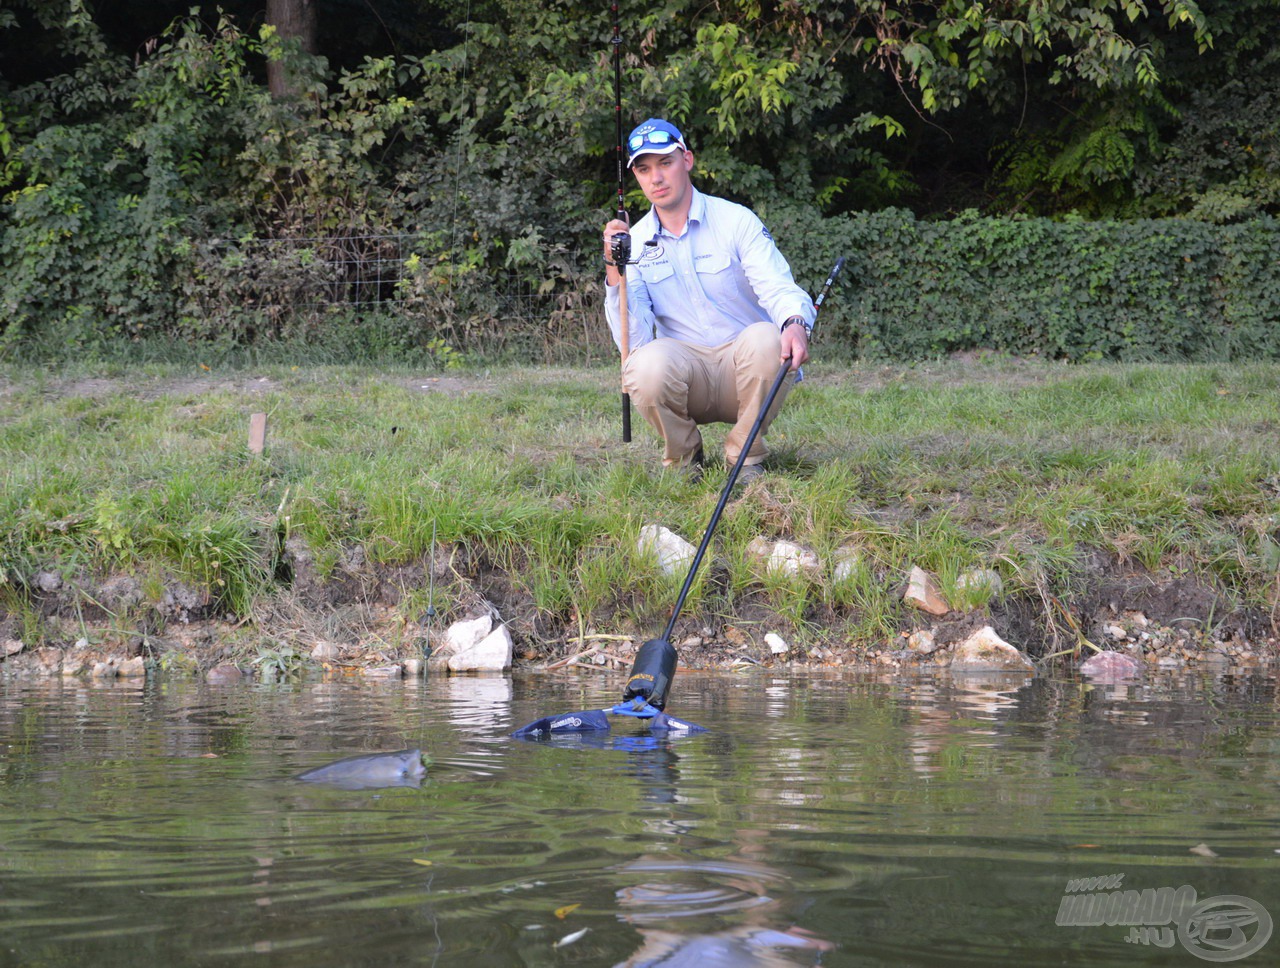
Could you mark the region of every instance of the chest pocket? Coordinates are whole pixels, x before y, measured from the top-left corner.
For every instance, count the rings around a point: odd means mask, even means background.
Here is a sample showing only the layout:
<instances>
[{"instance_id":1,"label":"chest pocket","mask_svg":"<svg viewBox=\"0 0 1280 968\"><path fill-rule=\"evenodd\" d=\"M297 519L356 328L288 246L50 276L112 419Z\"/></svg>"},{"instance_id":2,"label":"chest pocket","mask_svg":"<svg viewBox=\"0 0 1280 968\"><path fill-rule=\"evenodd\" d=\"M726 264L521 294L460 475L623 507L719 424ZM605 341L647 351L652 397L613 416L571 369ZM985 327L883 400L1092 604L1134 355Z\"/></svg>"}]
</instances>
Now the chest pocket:
<instances>
[{"instance_id":1,"label":"chest pocket","mask_svg":"<svg viewBox=\"0 0 1280 968\"><path fill-rule=\"evenodd\" d=\"M737 286L737 274L732 269L730 255L721 253L697 260L695 266L698 281L707 297L713 301L735 295Z\"/></svg>"},{"instance_id":2,"label":"chest pocket","mask_svg":"<svg viewBox=\"0 0 1280 968\"><path fill-rule=\"evenodd\" d=\"M670 278L674 273L674 267L668 259L667 261L658 264L641 262L637 265L639 272L646 285L651 286L656 285Z\"/></svg>"}]
</instances>

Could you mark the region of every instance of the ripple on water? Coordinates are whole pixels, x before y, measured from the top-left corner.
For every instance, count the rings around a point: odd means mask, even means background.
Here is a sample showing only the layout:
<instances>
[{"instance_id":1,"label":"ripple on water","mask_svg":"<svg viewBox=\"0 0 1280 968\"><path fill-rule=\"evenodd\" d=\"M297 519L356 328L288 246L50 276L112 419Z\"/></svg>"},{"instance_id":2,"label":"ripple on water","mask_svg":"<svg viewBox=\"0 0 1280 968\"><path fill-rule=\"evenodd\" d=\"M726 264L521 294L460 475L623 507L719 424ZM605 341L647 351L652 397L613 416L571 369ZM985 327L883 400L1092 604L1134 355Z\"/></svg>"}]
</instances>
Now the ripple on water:
<instances>
[{"instance_id":1,"label":"ripple on water","mask_svg":"<svg viewBox=\"0 0 1280 968\"><path fill-rule=\"evenodd\" d=\"M1166 953L1127 943L1116 929L1062 928L1053 922L1069 879L1124 873L1126 888L1194 886L1201 895L1249 895L1280 916L1274 885L1280 740L1274 680L1160 679L1115 688L1041 678L1017 682L851 676L706 675L681 671L669 707L712 730L683 740L658 740L634 724L565 743L527 744L508 737L513 726L558 710L608 707L618 686L604 677L549 679L433 677L407 684L347 682L221 688L178 682L110 686L0 683L0 959L132 968L144 947L152 964L264 964L282 968L367 964L498 965L837 965L1125 965ZM354 754L416 747L432 758L421 787L366 791L317 788L291 780L307 768Z\"/></svg>"}]
</instances>

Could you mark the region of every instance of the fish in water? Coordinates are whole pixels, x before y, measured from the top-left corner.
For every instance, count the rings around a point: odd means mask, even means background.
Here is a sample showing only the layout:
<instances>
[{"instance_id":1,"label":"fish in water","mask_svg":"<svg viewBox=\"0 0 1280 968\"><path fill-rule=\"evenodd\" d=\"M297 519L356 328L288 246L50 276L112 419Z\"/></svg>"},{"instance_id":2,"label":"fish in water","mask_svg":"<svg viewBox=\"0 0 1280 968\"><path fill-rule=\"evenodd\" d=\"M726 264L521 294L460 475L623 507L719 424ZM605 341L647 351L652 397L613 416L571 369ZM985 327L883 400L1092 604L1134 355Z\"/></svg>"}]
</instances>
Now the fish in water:
<instances>
[{"instance_id":1,"label":"fish in water","mask_svg":"<svg viewBox=\"0 0 1280 968\"><path fill-rule=\"evenodd\" d=\"M348 790L371 789L402 786L419 787L426 772L423 756L419 748L387 753L366 754L347 758L302 773L296 778L303 781L326 784Z\"/></svg>"}]
</instances>

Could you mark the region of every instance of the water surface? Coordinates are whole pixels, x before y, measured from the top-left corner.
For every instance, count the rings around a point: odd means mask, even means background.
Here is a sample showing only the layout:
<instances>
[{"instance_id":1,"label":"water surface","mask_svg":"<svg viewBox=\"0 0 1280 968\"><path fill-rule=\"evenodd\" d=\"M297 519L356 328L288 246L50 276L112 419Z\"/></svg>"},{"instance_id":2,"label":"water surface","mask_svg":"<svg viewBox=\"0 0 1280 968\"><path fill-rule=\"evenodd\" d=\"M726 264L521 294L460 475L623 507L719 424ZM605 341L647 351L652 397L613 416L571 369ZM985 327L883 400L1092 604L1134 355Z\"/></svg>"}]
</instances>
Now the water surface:
<instances>
[{"instance_id":1,"label":"water surface","mask_svg":"<svg viewBox=\"0 0 1280 968\"><path fill-rule=\"evenodd\" d=\"M585 678L430 678L425 681L216 686L194 682L0 682L0 965L107 967L136 965L431 966L1158 965L1206 963L1169 925L1142 933L1123 924L1063 924L1064 895L1189 888L1198 900L1237 896L1280 918L1280 733L1273 676L1166 677L1139 685L1094 688L1076 681L681 673L668 708L711 729L700 736L658 740L629 720L607 735L541 745L509 739L510 730L547 713L611 705L620 683L592 672ZM292 776L341 756L421 746L433 759L422 785L359 792L296 782ZM1238 964L1275 964L1280 941L1272 940ZM1097 890L1069 882L1108 877Z\"/></svg>"}]
</instances>

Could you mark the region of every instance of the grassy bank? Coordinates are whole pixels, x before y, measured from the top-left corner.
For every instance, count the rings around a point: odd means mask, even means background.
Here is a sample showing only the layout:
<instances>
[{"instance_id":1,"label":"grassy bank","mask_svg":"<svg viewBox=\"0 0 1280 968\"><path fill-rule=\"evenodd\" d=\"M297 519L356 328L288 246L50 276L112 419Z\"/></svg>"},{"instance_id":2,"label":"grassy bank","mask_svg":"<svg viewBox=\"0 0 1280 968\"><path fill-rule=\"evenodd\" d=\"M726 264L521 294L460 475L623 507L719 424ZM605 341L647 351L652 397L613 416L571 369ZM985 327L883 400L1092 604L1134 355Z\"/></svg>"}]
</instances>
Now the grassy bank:
<instances>
[{"instance_id":1,"label":"grassy bank","mask_svg":"<svg viewBox=\"0 0 1280 968\"><path fill-rule=\"evenodd\" d=\"M432 605L442 623L487 599L512 623L522 655L549 655L583 632L651 637L664 625L679 585L634 551L641 525L659 522L696 543L719 496L723 467L695 487L657 473L657 440L641 425L632 444L620 443L614 369L381 370L332 366L207 370L196 366L99 367L36 372L11 366L0 375L0 607L5 635L31 644L162 634L167 622L227 617L259 637L279 640L345 608L377 601L412 628ZM735 627L751 641L773 630L805 648L851 652L883 645L922 620L901 602L902 583L912 564L934 572L951 603L975 610L1035 652L1089 638L1101 606L1155 609L1150 589L1177 589L1160 621L1181 620L1205 636L1230 625L1256 640L1270 635L1280 562L1280 365L1062 366L996 357L906 367L817 365L788 402L771 436L773 473L730 506L722 523L716 561L686 606L683 629ZM762 575L745 550L755 535L796 540L830 563L837 549L855 547L858 562L843 580ZM1003 594L957 587L958 576L973 568L994 568L1004 580ZM248 449L249 414L268 414L268 448L258 457Z\"/></svg>"}]
</instances>

